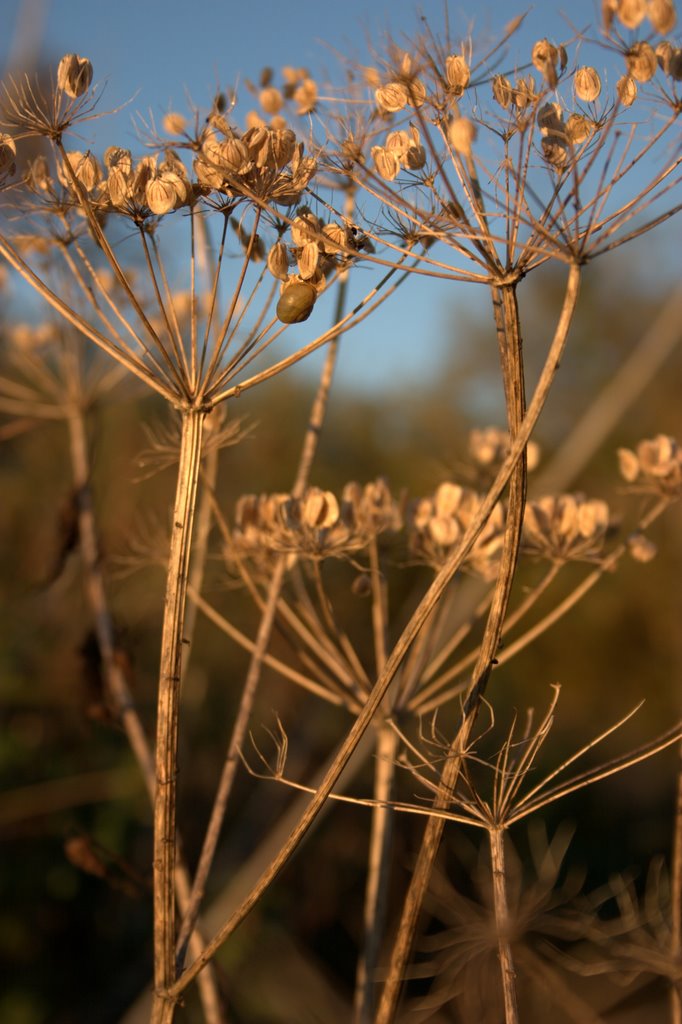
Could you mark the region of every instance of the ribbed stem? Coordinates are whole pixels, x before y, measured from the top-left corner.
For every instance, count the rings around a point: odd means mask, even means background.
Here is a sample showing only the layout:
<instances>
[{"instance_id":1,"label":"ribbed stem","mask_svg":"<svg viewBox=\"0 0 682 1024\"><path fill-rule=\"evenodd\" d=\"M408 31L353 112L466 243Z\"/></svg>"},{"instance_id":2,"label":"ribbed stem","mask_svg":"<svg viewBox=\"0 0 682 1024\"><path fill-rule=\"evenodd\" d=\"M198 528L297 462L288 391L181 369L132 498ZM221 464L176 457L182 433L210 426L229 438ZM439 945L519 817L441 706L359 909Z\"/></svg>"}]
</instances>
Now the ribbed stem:
<instances>
[{"instance_id":1,"label":"ribbed stem","mask_svg":"<svg viewBox=\"0 0 682 1024\"><path fill-rule=\"evenodd\" d=\"M504 831L499 829L491 829L489 833L493 890L494 909L505 1014L505 1024L518 1024L519 1020L516 993L515 971L513 962L510 939L510 921L507 897L504 839Z\"/></svg>"},{"instance_id":2,"label":"ribbed stem","mask_svg":"<svg viewBox=\"0 0 682 1024\"><path fill-rule=\"evenodd\" d=\"M172 524L162 635L158 699L156 757L156 789L154 809L154 935L155 997L152 1018L155 1024L167 1024L172 1020L174 1004L165 994L175 979L175 903L173 883L176 853L176 824L177 750L184 616L195 504L199 477L203 425L206 413L203 409L190 408L183 411L181 441L177 482Z\"/></svg>"}]
</instances>

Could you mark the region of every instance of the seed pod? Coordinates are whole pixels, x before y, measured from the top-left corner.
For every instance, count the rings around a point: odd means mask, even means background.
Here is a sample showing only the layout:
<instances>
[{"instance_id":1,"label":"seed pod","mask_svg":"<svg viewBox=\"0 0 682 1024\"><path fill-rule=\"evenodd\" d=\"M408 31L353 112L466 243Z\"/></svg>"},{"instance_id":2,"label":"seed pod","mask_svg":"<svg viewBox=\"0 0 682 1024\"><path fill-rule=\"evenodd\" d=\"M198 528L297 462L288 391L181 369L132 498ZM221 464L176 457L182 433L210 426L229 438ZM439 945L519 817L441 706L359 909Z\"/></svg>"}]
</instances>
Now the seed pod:
<instances>
[{"instance_id":1,"label":"seed pod","mask_svg":"<svg viewBox=\"0 0 682 1024\"><path fill-rule=\"evenodd\" d=\"M424 102L426 98L426 91L425 87L421 81L417 79L411 79L406 86L408 97L408 103L415 108L420 107Z\"/></svg>"},{"instance_id":2,"label":"seed pod","mask_svg":"<svg viewBox=\"0 0 682 1024\"><path fill-rule=\"evenodd\" d=\"M57 73L57 87L72 99L76 99L85 93L89 87L92 79L93 69L89 60L74 54L67 54L59 62Z\"/></svg>"},{"instance_id":3,"label":"seed pod","mask_svg":"<svg viewBox=\"0 0 682 1024\"><path fill-rule=\"evenodd\" d=\"M668 74L677 81L682 81L682 48L675 48L671 59Z\"/></svg>"},{"instance_id":4,"label":"seed pod","mask_svg":"<svg viewBox=\"0 0 682 1024\"><path fill-rule=\"evenodd\" d=\"M513 91L509 79L502 75L496 75L493 80L492 90L495 99L504 109L508 109L512 102L513 96Z\"/></svg>"},{"instance_id":5,"label":"seed pod","mask_svg":"<svg viewBox=\"0 0 682 1024\"><path fill-rule=\"evenodd\" d=\"M295 281L284 287L276 308L276 315L281 322L287 324L303 322L308 319L314 306L317 295L315 287L308 283Z\"/></svg>"},{"instance_id":6,"label":"seed pod","mask_svg":"<svg viewBox=\"0 0 682 1024\"><path fill-rule=\"evenodd\" d=\"M598 72L592 67L585 66L578 69L575 74L574 81L574 90L577 97L581 100L587 102L592 102L597 99L601 91L601 82Z\"/></svg>"},{"instance_id":7,"label":"seed pod","mask_svg":"<svg viewBox=\"0 0 682 1024\"><path fill-rule=\"evenodd\" d=\"M264 112L270 115L277 114L282 108L284 101L280 90L273 86L267 86L260 91L259 98L260 104Z\"/></svg>"},{"instance_id":8,"label":"seed pod","mask_svg":"<svg viewBox=\"0 0 682 1024\"><path fill-rule=\"evenodd\" d=\"M542 139L542 150L544 159L553 167L557 169L563 168L567 161L568 157L568 149L565 141L554 134Z\"/></svg>"},{"instance_id":9,"label":"seed pod","mask_svg":"<svg viewBox=\"0 0 682 1024\"><path fill-rule=\"evenodd\" d=\"M284 281L288 280L288 253L286 245L280 241L275 243L271 248L268 254L267 261L267 265L270 272L274 277Z\"/></svg>"},{"instance_id":10,"label":"seed pod","mask_svg":"<svg viewBox=\"0 0 682 1024\"><path fill-rule=\"evenodd\" d=\"M648 0L648 7L647 14L654 30L660 34L666 34L672 31L676 23L676 13L673 0Z\"/></svg>"},{"instance_id":11,"label":"seed pod","mask_svg":"<svg viewBox=\"0 0 682 1024\"><path fill-rule=\"evenodd\" d=\"M623 75L617 82L616 87L620 102L624 107L628 107L633 104L637 96L637 85L634 79L627 75Z\"/></svg>"},{"instance_id":12,"label":"seed pod","mask_svg":"<svg viewBox=\"0 0 682 1024\"><path fill-rule=\"evenodd\" d=\"M426 163L426 154L424 146L420 145L412 145L409 148L402 162L406 168L414 171L422 169Z\"/></svg>"},{"instance_id":13,"label":"seed pod","mask_svg":"<svg viewBox=\"0 0 682 1024\"><path fill-rule=\"evenodd\" d=\"M383 113L392 113L401 111L407 105L408 99L407 91L404 85L399 82L390 82L375 91L375 99L378 106Z\"/></svg>"},{"instance_id":14,"label":"seed pod","mask_svg":"<svg viewBox=\"0 0 682 1024\"><path fill-rule=\"evenodd\" d=\"M628 72L630 76L640 83L644 83L650 81L653 77L657 68L657 60L656 55L652 47L646 42L641 41L634 44L627 53L625 59Z\"/></svg>"},{"instance_id":15,"label":"seed pod","mask_svg":"<svg viewBox=\"0 0 682 1024\"><path fill-rule=\"evenodd\" d=\"M172 135L180 135L185 132L187 125L186 119L182 114L175 112L170 112L163 117L163 128L166 133Z\"/></svg>"},{"instance_id":16,"label":"seed pod","mask_svg":"<svg viewBox=\"0 0 682 1024\"><path fill-rule=\"evenodd\" d=\"M657 547L651 540L642 533L636 532L629 536L627 542L628 550L631 557L636 561L642 563L647 563L653 560L657 553Z\"/></svg>"},{"instance_id":17,"label":"seed pod","mask_svg":"<svg viewBox=\"0 0 682 1024\"><path fill-rule=\"evenodd\" d=\"M15 159L16 155L16 145L12 137L5 133L0 133L0 180L15 173L16 167Z\"/></svg>"},{"instance_id":18,"label":"seed pod","mask_svg":"<svg viewBox=\"0 0 682 1024\"><path fill-rule=\"evenodd\" d=\"M390 151L380 146L376 146L371 148L371 154L377 171L382 178L387 181L391 181L395 179L400 170L400 162L399 158L394 151Z\"/></svg>"},{"instance_id":19,"label":"seed pod","mask_svg":"<svg viewBox=\"0 0 682 1024\"><path fill-rule=\"evenodd\" d=\"M586 141L594 134L595 128L594 122L582 115L574 113L570 115L566 124L566 134L571 144L578 145Z\"/></svg>"},{"instance_id":20,"label":"seed pod","mask_svg":"<svg viewBox=\"0 0 682 1024\"><path fill-rule=\"evenodd\" d=\"M293 99L297 106L297 114L304 115L313 112L317 102L318 92L317 85L313 79L306 77L296 89L293 94Z\"/></svg>"},{"instance_id":21,"label":"seed pod","mask_svg":"<svg viewBox=\"0 0 682 1024\"><path fill-rule=\"evenodd\" d=\"M446 77L451 93L456 97L460 97L464 92L469 83L470 77L470 69L464 57L457 55L451 55L446 58Z\"/></svg>"},{"instance_id":22,"label":"seed pod","mask_svg":"<svg viewBox=\"0 0 682 1024\"><path fill-rule=\"evenodd\" d=\"M556 68L559 58L559 50L545 38L536 42L533 47L532 54L532 63L544 76L550 88L554 89L557 84L557 77Z\"/></svg>"},{"instance_id":23,"label":"seed pod","mask_svg":"<svg viewBox=\"0 0 682 1024\"><path fill-rule=\"evenodd\" d=\"M537 122L542 136L546 136L550 134L563 136L565 132L565 127L563 119L563 112L559 103L546 103L537 111Z\"/></svg>"},{"instance_id":24,"label":"seed pod","mask_svg":"<svg viewBox=\"0 0 682 1024\"><path fill-rule=\"evenodd\" d=\"M529 75L527 78L521 78L516 81L513 91L513 101L517 109L520 110L533 103L536 97L535 84L533 77Z\"/></svg>"},{"instance_id":25,"label":"seed pod","mask_svg":"<svg viewBox=\"0 0 682 1024\"><path fill-rule=\"evenodd\" d=\"M311 241L304 244L299 251L297 258L297 263L299 276L305 280L309 280L315 276L318 267L320 255L319 243Z\"/></svg>"},{"instance_id":26,"label":"seed pod","mask_svg":"<svg viewBox=\"0 0 682 1024\"><path fill-rule=\"evenodd\" d=\"M625 27L631 29L637 28L645 18L647 13L647 0L619 0L616 11L616 16Z\"/></svg>"}]
</instances>

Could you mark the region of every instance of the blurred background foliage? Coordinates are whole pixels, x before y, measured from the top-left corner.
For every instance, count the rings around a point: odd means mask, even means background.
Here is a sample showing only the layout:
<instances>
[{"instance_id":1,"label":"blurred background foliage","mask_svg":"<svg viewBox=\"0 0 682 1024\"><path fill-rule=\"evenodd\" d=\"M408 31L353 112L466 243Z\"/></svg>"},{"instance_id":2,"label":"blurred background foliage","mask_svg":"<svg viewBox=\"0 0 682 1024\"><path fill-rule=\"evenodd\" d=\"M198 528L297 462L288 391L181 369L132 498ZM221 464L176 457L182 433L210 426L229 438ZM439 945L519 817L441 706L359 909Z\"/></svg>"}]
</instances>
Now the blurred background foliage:
<instances>
[{"instance_id":1,"label":"blurred background foliage","mask_svg":"<svg viewBox=\"0 0 682 1024\"><path fill-rule=\"evenodd\" d=\"M60 422L14 422L3 418L0 456L0 525L4 569L0 586L0 666L4 723L0 740L3 852L0 870L0 949L7 968L0 1018L13 1024L105 1024L120 1020L148 982L151 966L151 819L149 805L124 735L107 711L69 516L72 501L66 427ZM551 683L563 684L557 722L542 767L551 767L642 699L647 701L633 723L605 744L603 758L666 729L680 714L682 546L679 508L675 507L652 530L659 556L647 566L624 560L571 614L495 674L490 691L501 738L515 710L546 708ZM335 806L280 880L220 955L221 979L237 1019L254 1023L347 1020L362 904L362 886L369 818L362 809ZM469 428L504 421L496 367L496 342L489 325L455 308L442 310L441 323L458 335L436 380L387 388L376 396L334 389L311 482L339 493L345 481L386 476L395 492L430 493L442 480L462 477ZM145 428L167 416L161 406L124 382L89 414L94 491L109 592L129 681L150 736L153 728L163 571L152 565L123 573L134 539L168 518L173 474L168 470L141 479L140 453L149 446ZM546 463L649 327L667 298L638 280L636 248L586 275L576 325L538 436ZM618 872L633 870L642 885L650 858L669 853L677 755L672 751L548 810L544 820L549 836L566 820L576 827L568 859L583 868L587 892ZM247 657L200 616L184 695L179 818L189 865L195 864L246 668ZM312 372L286 374L236 400L227 412L248 427L243 441L221 453L218 502L229 518L240 493L289 490L314 389ZM607 500L632 524L638 499L622 494L614 450L660 432L681 436L682 353L678 346L570 487ZM279 715L290 737L289 775L307 781L350 725L347 713L327 706L266 671L252 723L257 735ZM239 888L239 872L294 799L286 789L241 773L209 892L209 902ZM553 325L562 276L548 270L523 284L520 296L531 382ZM361 650L372 648L367 601L351 592L354 571L336 563L328 573L338 612ZM252 605L214 557L205 589L220 611L251 636L258 624ZM479 838L452 828L441 862L464 892L473 892L469 871ZM396 914L423 824L401 816L391 904ZM396 565L390 588L396 633L427 576L422 570ZM517 598L539 570L524 565L515 586ZM368 792L370 766L351 783L353 792ZM628 1008L608 1020L652 1020ZM525 826L512 831L527 865ZM654 988L641 1013L650 1013L660 995ZM438 722L445 732L457 702ZM408 777L401 785L408 799L415 789ZM82 870L85 849L96 872ZM193 996L182 1019L193 1020Z\"/></svg>"}]
</instances>

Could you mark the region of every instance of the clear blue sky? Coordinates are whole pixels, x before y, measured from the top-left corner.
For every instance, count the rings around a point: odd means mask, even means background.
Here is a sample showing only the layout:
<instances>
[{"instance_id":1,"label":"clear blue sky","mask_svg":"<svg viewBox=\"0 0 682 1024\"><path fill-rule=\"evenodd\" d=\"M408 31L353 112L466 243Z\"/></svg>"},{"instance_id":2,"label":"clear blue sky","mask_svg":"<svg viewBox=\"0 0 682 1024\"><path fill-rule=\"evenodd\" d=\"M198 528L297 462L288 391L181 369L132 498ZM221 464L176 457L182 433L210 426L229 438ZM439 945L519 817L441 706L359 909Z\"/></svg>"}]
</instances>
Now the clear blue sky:
<instances>
[{"instance_id":1,"label":"clear blue sky","mask_svg":"<svg viewBox=\"0 0 682 1024\"><path fill-rule=\"evenodd\" d=\"M54 0L0 0L0 58L3 67L23 66L32 49L56 62L64 52L76 52L92 59L96 81L107 82L101 109L110 109L131 101L117 116L114 141L111 121L106 122L106 139L99 138L97 121L87 142L97 150L113 141L136 149L132 114L137 111L158 117L170 109L186 110L187 95L203 107L218 87L232 86L247 78L255 80L264 64L279 70L283 65L306 66L322 81L338 69L337 52L371 64L370 39L381 51L388 29L398 42L408 40L420 27L413 0L288 0L241 0ZM395 380L425 380L436 371L444 345L453 343L442 334L450 320L447 312L464 302L468 311L489 301L481 291L428 282L410 282L393 301L379 338L363 327L347 338L340 370L344 382L354 385L361 365L365 381L373 388ZM502 0L481 0L476 4L423 0L420 6L434 28L442 24L447 9L453 37L498 38L501 28L522 9ZM557 42L570 39L574 32L561 10L568 10L571 24L579 30L598 23L601 5L592 0L573 0L569 3L538 3L529 13L512 51L527 61L533 41L543 35Z\"/></svg>"}]
</instances>

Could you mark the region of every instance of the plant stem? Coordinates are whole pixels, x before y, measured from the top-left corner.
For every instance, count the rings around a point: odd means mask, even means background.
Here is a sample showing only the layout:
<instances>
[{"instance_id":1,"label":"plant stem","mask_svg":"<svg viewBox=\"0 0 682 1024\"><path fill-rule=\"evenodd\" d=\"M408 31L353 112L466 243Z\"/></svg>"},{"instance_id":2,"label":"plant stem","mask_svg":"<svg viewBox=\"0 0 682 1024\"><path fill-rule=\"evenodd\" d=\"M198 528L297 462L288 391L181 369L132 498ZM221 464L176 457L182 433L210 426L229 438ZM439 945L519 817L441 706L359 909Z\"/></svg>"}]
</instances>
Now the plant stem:
<instances>
[{"instance_id":1,"label":"plant stem","mask_svg":"<svg viewBox=\"0 0 682 1024\"><path fill-rule=\"evenodd\" d=\"M673 833L671 879L671 939L670 946L671 960L679 965L682 954L682 745L679 749L679 763ZM671 1024L682 1024L682 983L679 979L679 970L671 988Z\"/></svg>"},{"instance_id":2,"label":"plant stem","mask_svg":"<svg viewBox=\"0 0 682 1024\"><path fill-rule=\"evenodd\" d=\"M276 565L269 587L265 606L263 610L236 718L234 723L193 883L188 907L183 919L177 942L177 957L179 966L183 963L188 939L196 920L224 820L237 768L239 751L242 745L255 699L264 660L271 635L287 564L286 556L281 556ZM306 487L325 415L338 352L339 339L335 338L330 343L312 408L292 492L294 496L300 497ZM337 301L337 313L340 314L345 298L346 285L342 282Z\"/></svg>"},{"instance_id":3,"label":"plant stem","mask_svg":"<svg viewBox=\"0 0 682 1024\"><path fill-rule=\"evenodd\" d=\"M200 471L202 434L206 410L190 407L182 411L182 429L177 483L173 516L162 633L157 721L156 764L156 787L154 809L154 952L155 974L154 1024L168 1024L173 1018L174 1001L168 998L167 991L175 979L175 904L173 883L176 855L176 827L177 748L184 617L195 502Z\"/></svg>"},{"instance_id":4,"label":"plant stem","mask_svg":"<svg viewBox=\"0 0 682 1024\"><path fill-rule=\"evenodd\" d=\"M392 797L398 742L398 736L388 723L382 722L377 730L376 739L374 789L373 795L376 803L373 809L368 858L368 874L365 892L364 917L364 947L357 966L354 1016L355 1024L370 1024L374 1012L375 975L385 923L388 882L390 864L389 855L392 838L393 812L387 805Z\"/></svg>"},{"instance_id":5,"label":"plant stem","mask_svg":"<svg viewBox=\"0 0 682 1024\"><path fill-rule=\"evenodd\" d=\"M502 555L491 606L459 727L450 746L433 806L435 810L444 810L450 802L492 668L501 635L517 561L525 503L526 463L524 450L514 467L510 480L509 499ZM442 817L431 817L425 829L416 866L409 885L391 957L390 967L376 1018L376 1024L389 1024L394 1020L401 988L421 909L428 887L446 822ZM512 444L519 433L525 415L525 396L521 337L515 286L506 285L493 290L493 306L498 336L510 439Z\"/></svg>"},{"instance_id":6,"label":"plant stem","mask_svg":"<svg viewBox=\"0 0 682 1024\"><path fill-rule=\"evenodd\" d=\"M494 908L505 1013L505 1024L518 1024L519 1020L516 994L515 973L511 949L509 913L507 897L504 840L504 830L494 828L489 830Z\"/></svg>"}]
</instances>

